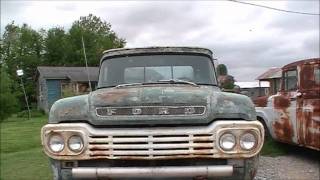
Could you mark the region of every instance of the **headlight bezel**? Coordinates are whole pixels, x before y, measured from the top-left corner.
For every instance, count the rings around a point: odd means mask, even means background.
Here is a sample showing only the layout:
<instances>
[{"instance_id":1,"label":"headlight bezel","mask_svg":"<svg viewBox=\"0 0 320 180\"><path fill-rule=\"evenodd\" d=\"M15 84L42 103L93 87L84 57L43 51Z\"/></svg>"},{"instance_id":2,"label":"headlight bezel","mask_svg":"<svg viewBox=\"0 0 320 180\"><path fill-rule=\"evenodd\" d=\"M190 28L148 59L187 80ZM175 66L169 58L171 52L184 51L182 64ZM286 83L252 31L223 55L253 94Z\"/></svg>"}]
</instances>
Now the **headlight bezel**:
<instances>
[{"instance_id":1,"label":"headlight bezel","mask_svg":"<svg viewBox=\"0 0 320 180\"><path fill-rule=\"evenodd\" d=\"M239 144L240 148L244 151L251 151L255 149L257 147L258 143L258 138L256 133L252 131L247 131L243 132L241 135L240 133L239 140ZM248 149L244 147L243 148L243 143L241 142L242 138L246 135L251 135L253 136L255 141L254 140L254 145L250 148Z\"/></svg>"},{"instance_id":2,"label":"headlight bezel","mask_svg":"<svg viewBox=\"0 0 320 180\"><path fill-rule=\"evenodd\" d=\"M76 134L74 135L73 135L68 138L67 145L69 150L75 153L78 153L82 151L84 147L84 141L82 136ZM73 139L71 138L79 138L81 143L80 142L80 147L79 149L75 149L71 147L71 143L69 142Z\"/></svg>"},{"instance_id":3,"label":"headlight bezel","mask_svg":"<svg viewBox=\"0 0 320 180\"><path fill-rule=\"evenodd\" d=\"M67 156L76 156L82 154L86 149L88 145L88 142L86 138L85 137L84 132L79 131L75 130L66 131L62 130L54 130L56 131L52 131L45 134L45 140L46 144L44 144L46 151L55 156L62 156L60 155ZM49 141L52 136L55 136L53 135L57 135L61 137L62 137L64 144L64 148L60 151L53 151L50 147ZM69 139L74 136L79 136L82 140L82 148L78 151L73 151L69 146Z\"/></svg>"},{"instance_id":4,"label":"headlight bezel","mask_svg":"<svg viewBox=\"0 0 320 180\"><path fill-rule=\"evenodd\" d=\"M237 143L237 139L235 135L231 132L227 132L223 133L220 137L219 135L219 147L223 149L225 151L231 151L236 147ZM228 138L223 136L228 136L233 138L234 142L234 145L233 143L232 147L229 148L223 147L222 143L221 143L223 139L221 138Z\"/></svg>"},{"instance_id":5,"label":"headlight bezel","mask_svg":"<svg viewBox=\"0 0 320 180\"><path fill-rule=\"evenodd\" d=\"M247 127L242 127L236 128L238 127L234 127L226 128L226 127L217 131L216 138L217 136L216 146L220 152L230 155L230 156L235 155L242 155L240 156L247 154L254 154L262 149L262 144L260 144L261 140L263 143L263 137L260 137L259 130L260 129ZM229 133L234 135L236 139L236 145L232 148L234 149L228 150L224 149L220 144L220 139L225 133ZM252 134L255 138L255 142L254 146L250 149L249 150L245 149L242 148L240 144L240 139L245 133L249 133Z\"/></svg>"},{"instance_id":6,"label":"headlight bezel","mask_svg":"<svg viewBox=\"0 0 320 180\"><path fill-rule=\"evenodd\" d=\"M62 135L58 133L54 133L50 134L47 141L47 145L49 149L52 153L58 153L62 152L65 148L66 147L65 145L65 141ZM56 151L52 148L51 143L52 145L51 140L54 138L56 137L60 138L62 142L61 145L62 143L62 147L61 149Z\"/></svg>"}]
</instances>

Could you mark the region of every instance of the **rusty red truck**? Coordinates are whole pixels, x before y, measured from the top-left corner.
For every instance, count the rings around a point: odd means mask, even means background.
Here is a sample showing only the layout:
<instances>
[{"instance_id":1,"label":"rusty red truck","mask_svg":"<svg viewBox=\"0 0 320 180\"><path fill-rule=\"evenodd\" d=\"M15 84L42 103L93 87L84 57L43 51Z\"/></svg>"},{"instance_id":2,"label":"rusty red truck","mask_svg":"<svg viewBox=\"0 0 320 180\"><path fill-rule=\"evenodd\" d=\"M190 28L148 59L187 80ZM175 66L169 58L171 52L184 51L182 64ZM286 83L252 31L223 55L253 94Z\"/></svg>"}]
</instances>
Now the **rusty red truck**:
<instances>
[{"instance_id":1,"label":"rusty red truck","mask_svg":"<svg viewBox=\"0 0 320 180\"><path fill-rule=\"evenodd\" d=\"M312 58L291 63L282 67L281 89L277 94L264 98L260 98L255 101L256 106L257 117L265 126L266 131L270 134L272 138L278 141L293 144L310 148L320 150L320 58Z\"/></svg>"}]
</instances>

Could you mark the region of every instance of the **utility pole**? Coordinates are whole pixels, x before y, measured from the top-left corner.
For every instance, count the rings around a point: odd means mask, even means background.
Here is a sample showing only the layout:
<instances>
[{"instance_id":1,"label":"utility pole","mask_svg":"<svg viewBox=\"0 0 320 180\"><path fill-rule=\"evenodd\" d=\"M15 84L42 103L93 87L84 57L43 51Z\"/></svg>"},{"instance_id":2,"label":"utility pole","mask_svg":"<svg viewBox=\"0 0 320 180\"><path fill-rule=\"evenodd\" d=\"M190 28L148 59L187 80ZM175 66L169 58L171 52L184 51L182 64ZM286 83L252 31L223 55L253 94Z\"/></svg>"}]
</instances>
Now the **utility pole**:
<instances>
[{"instance_id":1,"label":"utility pole","mask_svg":"<svg viewBox=\"0 0 320 180\"><path fill-rule=\"evenodd\" d=\"M24 86L22 77L23 75L24 74L22 69L19 69L15 72L17 72L17 74L20 78L21 83L21 87L22 87L26 103L28 111L28 118L30 121L31 117L31 114L29 106L28 100Z\"/></svg>"},{"instance_id":2,"label":"utility pole","mask_svg":"<svg viewBox=\"0 0 320 180\"><path fill-rule=\"evenodd\" d=\"M82 35L82 43L84 56L86 67L87 74L89 85L90 92L92 92L92 90L90 78L90 74L89 73L87 59L86 54L84 40Z\"/></svg>"}]
</instances>

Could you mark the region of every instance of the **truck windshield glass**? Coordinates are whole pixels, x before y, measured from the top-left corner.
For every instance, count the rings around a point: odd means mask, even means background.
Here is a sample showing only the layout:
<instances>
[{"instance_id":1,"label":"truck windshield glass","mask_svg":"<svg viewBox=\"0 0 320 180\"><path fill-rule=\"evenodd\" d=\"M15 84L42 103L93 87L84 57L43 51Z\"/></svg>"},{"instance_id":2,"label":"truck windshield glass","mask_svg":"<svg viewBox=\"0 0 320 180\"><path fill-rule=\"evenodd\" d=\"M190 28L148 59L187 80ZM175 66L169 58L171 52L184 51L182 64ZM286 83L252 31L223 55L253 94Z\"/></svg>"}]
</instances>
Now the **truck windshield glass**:
<instances>
[{"instance_id":1,"label":"truck windshield glass","mask_svg":"<svg viewBox=\"0 0 320 180\"><path fill-rule=\"evenodd\" d=\"M203 56L189 55L149 55L147 56L139 56L123 57L108 59L104 61L101 66L100 73L99 82L98 87L105 87L116 86L121 84L140 83L158 83L162 80L168 80L173 79L186 81L193 82L200 85L202 84L207 85L217 85L216 81L213 65L211 61L208 57Z\"/></svg>"}]
</instances>

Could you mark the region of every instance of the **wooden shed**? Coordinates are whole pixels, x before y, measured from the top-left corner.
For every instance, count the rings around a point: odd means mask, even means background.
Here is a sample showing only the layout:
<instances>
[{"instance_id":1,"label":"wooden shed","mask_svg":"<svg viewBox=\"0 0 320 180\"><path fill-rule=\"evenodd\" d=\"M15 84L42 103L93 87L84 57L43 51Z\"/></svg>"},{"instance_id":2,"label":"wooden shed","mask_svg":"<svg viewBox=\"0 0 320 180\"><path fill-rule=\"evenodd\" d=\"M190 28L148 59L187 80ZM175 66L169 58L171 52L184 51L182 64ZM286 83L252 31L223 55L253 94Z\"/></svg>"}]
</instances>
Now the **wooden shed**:
<instances>
[{"instance_id":1,"label":"wooden shed","mask_svg":"<svg viewBox=\"0 0 320 180\"><path fill-rule=\"evenodd\" d=\"M280 87L282 72L281 68L271 68L256 78L261 83L265 81L269 82L270 84L269 92L268 95L273 95L277 93L279 91Z\"/></svg>"},{"instance_id":2,"label":"wooden shed","mask_svg":"<svg viewBox=\"0 0 320 180\"><path fill-rule=\"evenodd\" d=\"M67 97L89 93L90 89L89 88L88 74L91 82L91 85L93 89L97 86L99 67L88 67L88 72L85 67L60 67L38 66L37 69L37 102L38 108L43 110L48 113L52 105L55 101L62 98Z\"/></svg>"}]
</instances>

